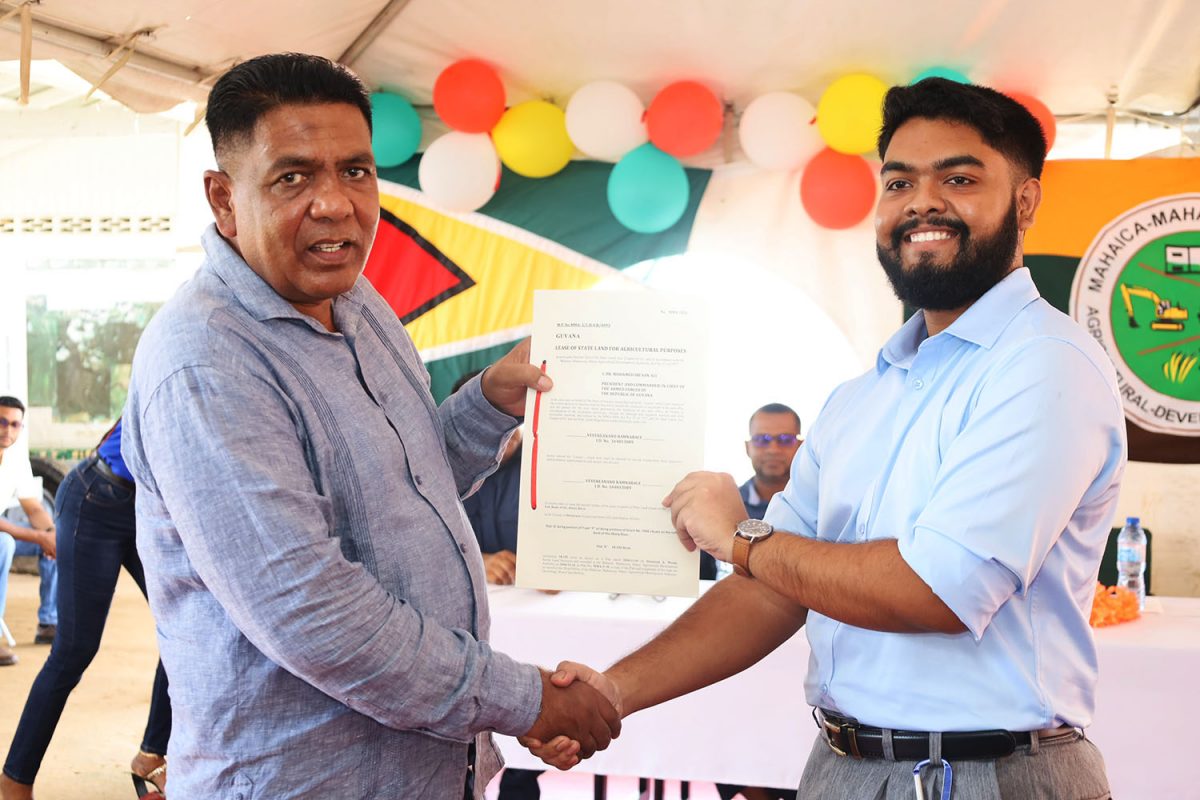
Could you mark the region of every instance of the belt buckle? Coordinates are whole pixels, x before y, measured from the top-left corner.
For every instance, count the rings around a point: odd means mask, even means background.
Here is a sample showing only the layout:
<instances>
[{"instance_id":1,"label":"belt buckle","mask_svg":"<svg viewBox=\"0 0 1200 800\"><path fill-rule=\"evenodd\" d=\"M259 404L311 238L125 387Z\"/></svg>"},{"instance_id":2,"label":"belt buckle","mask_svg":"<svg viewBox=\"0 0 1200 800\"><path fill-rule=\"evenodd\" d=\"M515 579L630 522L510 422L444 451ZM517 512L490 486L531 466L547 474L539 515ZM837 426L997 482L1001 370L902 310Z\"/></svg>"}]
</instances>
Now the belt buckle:
<instances>
[{"instance_id":1,"label":"belt buckle","mask_svg":"<svg viewBox=\"0 0 1200 800\"><path fill-rule=\"evenodd\" d=\"M856 721L847 721L840 724L836 724L827 719L822 712L819 718L825 741L834 753L841 757L850 757L861 760L863 757L858 746L857 731L860 727ZM834 736L840 736L842 741L849 742L849 752L839 747L835 742Z\"/></svg>"}]
</instances>

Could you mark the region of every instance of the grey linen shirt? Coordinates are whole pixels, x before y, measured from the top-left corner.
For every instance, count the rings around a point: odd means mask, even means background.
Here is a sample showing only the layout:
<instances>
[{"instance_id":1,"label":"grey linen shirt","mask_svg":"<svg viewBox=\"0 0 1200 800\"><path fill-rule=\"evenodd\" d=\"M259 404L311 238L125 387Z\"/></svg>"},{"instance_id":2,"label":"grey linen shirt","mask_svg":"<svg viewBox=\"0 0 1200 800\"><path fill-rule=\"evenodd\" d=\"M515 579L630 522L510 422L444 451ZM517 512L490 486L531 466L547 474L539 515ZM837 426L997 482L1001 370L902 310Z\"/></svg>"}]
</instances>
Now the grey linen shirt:
<instances>
[{"instance_id":1,"label":"grey linen shirt","mask_svg":"<svg viewBox=\"0 0 1200 800\"><path fill-rule=\"evenodd\" d=\"M138 484L138 541L164 665L170 678L174 725L170 745L172 798L462 798L470 743L477 742L477 797L500 764L489 730L517 736L530 728L541 708L538 670L492 650L486 642L489 620L482 558L460 501L492 470L515 421L487 403L477 378L437 408L428 390L428 374L395 314L364 279L333 302L334 334L287 303L210 227L202 239L207 258L200 270L153 319L137 347L124 426L123 455Z\"/></svg>"}]
</instances>

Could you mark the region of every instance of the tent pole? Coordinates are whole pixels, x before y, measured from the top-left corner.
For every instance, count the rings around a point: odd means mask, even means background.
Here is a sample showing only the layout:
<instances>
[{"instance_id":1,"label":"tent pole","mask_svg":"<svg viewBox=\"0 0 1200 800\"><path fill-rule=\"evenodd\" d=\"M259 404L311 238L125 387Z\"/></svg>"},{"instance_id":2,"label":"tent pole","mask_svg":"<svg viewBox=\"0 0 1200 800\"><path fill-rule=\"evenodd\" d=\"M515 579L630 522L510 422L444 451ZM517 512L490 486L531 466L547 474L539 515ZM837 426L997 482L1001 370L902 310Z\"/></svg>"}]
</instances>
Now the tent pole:
<instances>
[{"instance_id":1,"label":"tent pole","mask_svg":"<svg viewBox=\"0 0 1200 800\"><path fill-rule=\"evenodd\" d=\"M19 74L20 86L19 105L24 106L28 105L30 89L32 45L32 11L30 2L26 2L20 8L20 22L21 26L20 37Z\"/></svg>"},{"instance_id":2,"label":"tent pole","mask_svg":"<svg viewBox=\"0 0 1200 800\"><path fill-rule=\"evenodd\" d=\"M362 54L378 37L407 5L411 0L390 0L336 61L348 67L353 67L354 63Z\"/></svg>"},{"instance_id":3,"label":"tent pole","mask_svg":"<svg viewBox=\"0 0 1200 800\"><path fill-rule=\"evenodd\" d=\"M31 37L45 43L88 56L110 58L118 47L107 40L39 19L31 13L31 4L12 6L0 1L0 25L4 25L7 17L14 13L29 14L30 20ZM201 100L208 94L201 84L209 75L208 70L137 52L128 61L127 66L195 87L197 91L189 93L193 99Z\"/></svg>"}]
</instances>

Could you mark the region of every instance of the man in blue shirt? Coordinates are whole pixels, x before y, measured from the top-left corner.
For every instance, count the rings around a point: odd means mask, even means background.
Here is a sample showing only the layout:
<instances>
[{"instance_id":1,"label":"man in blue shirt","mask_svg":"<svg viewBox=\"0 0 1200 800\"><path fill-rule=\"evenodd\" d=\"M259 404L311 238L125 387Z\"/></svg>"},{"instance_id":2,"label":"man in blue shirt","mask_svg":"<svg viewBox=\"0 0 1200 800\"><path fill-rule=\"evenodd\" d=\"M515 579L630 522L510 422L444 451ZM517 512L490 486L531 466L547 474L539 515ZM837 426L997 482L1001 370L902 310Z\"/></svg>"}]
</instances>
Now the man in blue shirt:
<instances>
[{"instance_id":1,"label":"man in blue shirt","mask_svg":"<svg viewBox=\"0 0 1200 800\"><path fill-rule=\"evenodd\" d=\"M280 53L251 59L224 73L208 96L206 119L218 168L205 173L205 191L216 222L203 235L205 262L146 328L135 356L120 447L137 485L137 540L172 695L171 795L190 798L480 798L499 762L490 731L514 735L575 730L585 753L606 746L620 724L609 702L592 689L573 695L549 684L549 673L492 650L483 563L460 503L495 467L530 388L549 390L552 382L528 362L527 341L437 407L429 391L429 376L394 311L361 276L379 221L369 93L352 73L322 57Z\"/></svg>"},{"instance_id":2,"label":"man in blue shirt","mask_svg":"<svg viewBox=\"0 0 1200 800\"><path fill-rule=\"evenodd\" d=\"M755 663L806 624L812 655L804 687L822 730L799 785L801 797L868 798L905 796L921 761L926 797L942 796L944 759L953 765L954 797L1108 798L1103 758L1082 732L1093 716L1098 659L1088 622L1097 571L1113 515L1126 456L1125 427L1113 369L1105 354L1081 328L1041 299L1022 261L1022 242L1040 203L1045 140L1037 121L1020 105L991 89L931 79L888 91L879 143L883 189L876 216L877 254L899 298L919 309L882 348L872 370L834 390L793 462L789 486L772 500L764 522L747 521L732 477L710 473L689 474L665 499L682 542L733 563L739 575L718 583L665 633L602 674L568 663L554 679L565 684L578 675L607 693L624 715L722 679Z\"/></svg>"}]
</instances>

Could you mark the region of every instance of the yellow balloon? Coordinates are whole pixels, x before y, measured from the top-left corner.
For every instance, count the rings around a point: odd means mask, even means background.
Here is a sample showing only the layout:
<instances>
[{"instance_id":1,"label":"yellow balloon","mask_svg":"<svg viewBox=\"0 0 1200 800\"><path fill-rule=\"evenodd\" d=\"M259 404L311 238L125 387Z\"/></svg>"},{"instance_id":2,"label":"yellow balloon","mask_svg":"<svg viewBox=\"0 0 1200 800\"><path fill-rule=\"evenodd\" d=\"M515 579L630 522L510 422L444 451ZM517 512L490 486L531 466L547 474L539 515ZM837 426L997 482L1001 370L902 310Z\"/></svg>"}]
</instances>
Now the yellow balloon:
<instances>
[{"instance_id":1,"label":"yellow balloon","mask_svg":"<svg viewBox=\"0 0 1200 800\"><path fill-rule=\"evenodd\" d=\"M568 135L564 111L549 102L536 100L522 103L507 110L491 132L494 144L502 162L510 169L518 174L532 178L541 178L557 173L569 163L575 148Z\"/></svg>"},{"instance_id":2,"label":"yellow balloon","mask_svg":"<svg viewBox=\"0 0 1200 800\"><path fill-rule=\"evenodd\" d=\"M837 79L822 95L817 108L817 121L819 130L826 143L833 149L846 154L859 154L869 152L875 148L882 121L882 102L888 86L878 78L867 74L851 74Z\"/></svg>"}]
</instances>

